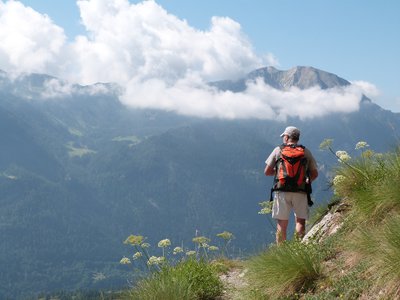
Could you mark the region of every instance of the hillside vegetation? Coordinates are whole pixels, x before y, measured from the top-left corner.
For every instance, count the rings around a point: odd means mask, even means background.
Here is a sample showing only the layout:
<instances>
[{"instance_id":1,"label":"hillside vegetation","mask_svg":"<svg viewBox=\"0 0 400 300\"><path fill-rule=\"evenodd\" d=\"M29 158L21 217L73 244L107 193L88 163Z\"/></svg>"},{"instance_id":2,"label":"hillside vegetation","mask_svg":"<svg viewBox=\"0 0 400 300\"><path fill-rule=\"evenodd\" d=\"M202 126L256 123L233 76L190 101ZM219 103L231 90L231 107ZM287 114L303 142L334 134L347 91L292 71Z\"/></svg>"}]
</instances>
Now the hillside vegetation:
<instances>
[{"instance_id":1,"label":"hillside vegetation","mask_svg":"<svg viewBox=\"0 0 400 300\"><path fill-rule=\"evenodd\" d=\"M313 218L317 224L327 213L340 212L340 221L335 224L337 230L332 234L316 231L304 241L292 240L279 245L273 245L264 251L243 261L237 262L220 258L209 259L207 255L209 247L206 240L200 242L196 253L198 258L184 258L176 265L161 263L159 269L120 296L127 299L312 299L400 299L400 184L400 150L385 154L375 153L367 148L367 143L359 142L356 146L361 156L352 159L345 151L332 151L332 140L326 140L321 144L321 148L327 149L338 158L339 164L332 179L332 186L335 195L330 203L324 208L317 209ZM239 269L246 284L239 287L225 287L225 293L217 276L228 272L233 269Z\"/></svg>"},{"instance_id":2,"label":"hillside vegetation","mask_svg":"<svg viewBox=\"0 0 400 300\"><path fill-rule=\"evenodd\" d=\"M286 125L293 124L302 130L301 143L312 151L320 167L320 176L312 187L316 205L328 202L332 195L332 190L326 188L327 181L331 180L331 166L337 164L337 159L327 151L316 151L322 139L327 136L334 138L336 146L356 157L354 146L359 136L367 140L375 151L387 152L396 140L400 126L400 115L383 109L366 97L362 97L359 110L350 113L338 112L319 118L288 118L285 125L279 118L272 120L247 119L239 120L205 119L178 115L172 111L127 108L119 101L120 89L115 84L99 84L88 86L73 85L68 93L45 97L49 81L55 79L43 74L27 74L17 79L2 72L0 79L0 234L2 240L0 247L0 299L24 299L41 294L53 294L61 290L66 292L77 291L119 290L127 286L127 278L133 283L137 274L118 262L123 255L128 255L127 246L121 242L130 234L144 235L153 248L152 254L158 255L157 241L169 237L174 246L193 246L191 239L196 235L203 235L215 241L214 235L228 229L236 236L229 253L242 258L259 252L274 240L270 216L258 215L259 203L268 197L273 178L264 176L263 171L265 158L280 141L279 135ZM302 89L346 86L349 82L316 69L299 67L293 72L283 72L263 67L237 82L222 82L213 84L213 88L237 92L248 82L260 77L267 84L283 90L290 87ZM323 105L330 105L331 98Z\"/></svg>"}]
</instances>

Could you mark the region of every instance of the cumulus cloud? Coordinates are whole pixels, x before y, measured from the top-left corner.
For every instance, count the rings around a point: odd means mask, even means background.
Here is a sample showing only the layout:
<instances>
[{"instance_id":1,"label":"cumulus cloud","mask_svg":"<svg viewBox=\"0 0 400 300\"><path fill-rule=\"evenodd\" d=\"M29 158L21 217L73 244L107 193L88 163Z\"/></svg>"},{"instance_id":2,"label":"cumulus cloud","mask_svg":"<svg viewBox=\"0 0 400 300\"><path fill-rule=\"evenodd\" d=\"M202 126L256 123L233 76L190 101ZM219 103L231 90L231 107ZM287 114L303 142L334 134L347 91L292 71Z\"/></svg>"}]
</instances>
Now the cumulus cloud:
<instances>
[{"instance_id":1,"label":"cumulus cloud","mask_svg":"<svg viewBox=\"0 0 400 300\"><path fill-rule=\"evenodd\" d=\"M43 84L43 88L40 93L40 99L52 99L63 98L67 96L84 95L100 95L109 94L114 92L117 90L112 87L105 84L99 83L83 87L79 85L73 84L67 81L63 81L56 78L50 78L52 79L45 80Z\"/></svg>"},{"instance_id":2,"label":"cumulus cloud","mask_svg":"<svg viewBox=\"0 0 400 300\"><path fill-rule=\"evenodd\" d=\"M87 36L78 36L71 47L72 54L80 62L70 67L75 68L74 77L79 76L81 82L88 83L95 81L107 82L111 81L126 82L134 78L144 80L157 78L169 83L173 83L191 73L200 74L204 80L214 80L241 76L246 72L260 66L266 62L256 56L249 41L242 31L240 24L229 18L212 17L210 30L204 31L198 30L192 27L186 22L169 13L154 1L146 1L136 4L131 4L125 0L104 1L96 0L81 0L77 2L81 12L82 22L88 32Z\"/></svg>"},{"instance_id":3,"label":"cumulus cloud","mask_svg":"<svg viewBox=\"0 0 400 300\"><path fill-rule=\"evenodd\" d=\"M278 60L271 52L258 57L250 41L243 31L240 24L228 17L212 17L209 30L197 30L187 22L171 14L153 0L133 4L126 0L77 0L82 22L87 34L78 36L67 43L64 31L45 15L40 14L16 1L0 2L0 68L10 72L41 72L50 74L74 83L89 84L100 82L114 82L123 87L122 102L133 107L165 109L182 114L205 117L236 118L284 119L290 115L303 118L320 116L332 112L357 110L363 90L373 91L372 87L360 82L343 89L321 90L317 88L301 90L295 88L282 92L268 86L262 81L249 82L245 91L238 93L218 91L206 82L224 79L236 79L257 68L268 65L278 65ZM69 94L72 86L49 81L43 97L56 97L62 93Z\"/></svg>"},{"instance_id":4,"label":"cumulus cloud","mask_svg":"<svg viewBox=\"0 0 400 300\"><path fill-rule=\"evenodd\" d=\"M354 81L350 83L359 89L363 90L363 93L368 97L376 97L380 95L380 93L376 86L368 82L362 81Z\"/></svg>"},{"instance_id":5,"label":"cumulus cloud","mask_svg":"<svg viewBox=\"0 0 400 300\"><path fill-rule=\"evenodd\" d=\"M220 91L192 78L181 80L169 87L162 80L149 80L144 83L133 81L128 84L125 94L121 97L122 101L128 105L145 108L147 107L164 109L187 115L233 119L255 118L260 119L271 119L284 121L288 117L298 117L302 119L321 117L329 113L344 112L349 112L358 110L361 98L364 91L361 87L354 85L323 90L317 87L301 90L295 87L285 91L278 90L268 85L260 78L253 82L248 82L246 90L238 93L227 91Z\"/></svg>"},{"instance_id":6,"label":"cumulus cloud","mask_svg":"<svg viewBox=\"0 0 400 300\"><path fill-rule=\"evenodd\" d=\"M9 1L4 3L0 0L0 68L10 71L21 72L45 72L54 71L52 66L56 64L63 46L66 38L63 29L54 24L48 16L42 15L30 8L23 5L17 1Z\"/></svg>"}]
</instances>

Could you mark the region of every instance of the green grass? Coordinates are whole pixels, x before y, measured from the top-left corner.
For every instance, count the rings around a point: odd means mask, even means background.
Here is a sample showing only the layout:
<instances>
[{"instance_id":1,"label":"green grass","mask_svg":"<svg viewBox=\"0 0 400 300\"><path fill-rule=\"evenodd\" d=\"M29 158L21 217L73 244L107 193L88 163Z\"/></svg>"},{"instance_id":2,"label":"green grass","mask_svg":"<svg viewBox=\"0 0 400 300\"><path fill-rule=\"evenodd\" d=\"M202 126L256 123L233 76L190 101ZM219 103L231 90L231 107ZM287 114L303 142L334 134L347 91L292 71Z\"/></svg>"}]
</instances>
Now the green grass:
<instances>
[{"instance_id":1,"label":"green grass","mask_svg":"<svg viewBox=\"0 0 400 300\"><path fill-rule=\"evenodd\" d=\"M178 299L187 300L193 300L197 299L202 300L214 299L222 293L223 286L213 265L204 261L198 261L194 259L190 259L180 263L175 266L164 266L160 272L153 273L151 276L139 282L127 295L127 299L133 299L148 300L153 299L174 300Z\"/></svg>"},{"instance_id":2,"label":"green grass","mask_svg":"<svg viewBox=\"0 0 400 300\"><path fill-rule=\"evenodd\" d=\"M400 178L400 159L398 153L391 153L383 155L372 154L368 156L363 156L351 162L352 168L344 165L337 170L337 174L345 177L345 180L335 187L337 193L340 197L351 199L351 204L353 207L353 217L359 221L364 222L378 221L383 219L387 214L387 212L393 210L400 211L400 186L399 182Z\"/></svg>"},{"instance_id":3,"label":"green grass","mask_svg":"<svg viewBox=\"0 0 400 300\"><path fill-rule=\"evenodd\" d=\"M368 228L359 229L354 236L354 240L349 245L349 249L358 254L358 259L361 261L366 261L370 275L374 282L375 290L379 290L384 285L387 295L395 295L400 292L400 216L396 214L396 215L387 217L381 224Z\"/></svg>"},{"instance_id":4,"label":"green grass","mask_svg":"<svg viewBox=\"0 0 400 300\"><path fill-rule=\"evenodd\" d=\"M346 180L341 182L336 188L339 195L347 200L351 207L347 223L347 228L352 228L348 235L337 242L342 244L356 261L366 266L365 270L358 276L367 287L363 292L363 297L374 298L377 293L383 293L382 299L395 299L400 293L400 183L400 154L398 150L394 153L382 154L377 155L370 151L367 155L363 155L358 159L352 161L351 164L360 172L355 172L353 168L345 165L337 170L337 174L345 176ZM355 268L349 268L350 277Z\"/></svg>"},{"instance_id":5,"label":"green grass","mask_svg":"<svg viewBox=\"0 0 400 300\"><path fill-rule=\"evenodd\" d=\"M260 294L275 300L280 297L289 296L296 293L313 289L316 281L322 274L322 252L317 244L306 244L295 241L290 241L277 246L273 246L266 251L249 259L247 263L249 280L252 284L251 288Z\"/></svg>"},{"instance_id":6,"label":"green grass","mask_svg":"<svg viewBox=\"0 0 400 300\"><path fill-rule=\"evenodd\" d=\"M399 299L400 290L400 153L376 154L371 151L364 151L360 157L343 163L335 170L336 174L342 176L341 180L334 181L335 196L333 202L326 207L322 206L315 211L311 223L317 222L337 203L345 202L346 210L343 217L344 223L340 231L323 242L316 245L306 245L296 242L289 242L271 248L249 259L248 263L249 273L248 277L251 284L246 295L245 299L307 299L311 300L336 299Z\"/></svg>"},{"instance_id":7,"label":"green grass","mask_svg":"<svg viewBox=\"0 0 400 300\"><path fill-rule=\"evenodd\" d=\"M346 273L341 276L336 276L328 277L318 282L319 292L314 294L308 294L303 296L303 300L317 300L344 299L348 300L355 299L359 299L363 294L370 287L370 282L366 280L363 276L366 267L362 264L358 265L358 266Z\"/></svg>"}]
</instances>

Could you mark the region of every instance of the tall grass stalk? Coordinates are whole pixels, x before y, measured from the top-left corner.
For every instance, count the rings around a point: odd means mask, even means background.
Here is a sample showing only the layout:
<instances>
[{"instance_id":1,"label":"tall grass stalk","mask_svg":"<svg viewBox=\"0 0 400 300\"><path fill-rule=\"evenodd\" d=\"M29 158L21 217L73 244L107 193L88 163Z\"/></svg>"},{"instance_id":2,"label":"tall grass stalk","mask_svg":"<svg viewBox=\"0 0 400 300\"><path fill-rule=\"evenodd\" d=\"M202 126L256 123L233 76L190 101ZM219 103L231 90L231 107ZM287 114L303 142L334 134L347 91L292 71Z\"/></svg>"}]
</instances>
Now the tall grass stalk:
<instances>
[{"instance_id":1,"label":"tall grass stalk","mask_svg":"<svg viewBox=\"0 0 400 300\"><path fill-rule=\"evenodd\" d=\"M370 267L370 272L375 280L376 284L379 289L383 287L386 289L389 294L395 295L400 293L400 216L396 215L389 217L380 225L371 228L360 230L352 243L350 243L349 248L360 255L363 260L368 262Z\"/></svg>"},{"instance_id":2,"label":"tall grass stalk","mask_svg":"<svg viewBox=\"0 0 400 300\"><path fill-rule=\"evenodd\" d=\"M337 176L341 176L346 179L339 182L341 183L334 185L335 190L340 196L349 198L354 209L353 212L355 219L365 221L363 222L380 221L387 215L387 212L393 210L400 211L400 187L399 183L400 177L400 162L399 153L390 153L385 155L378 155L372 154L367 156L363 155L358 159L354 160L352 164L357 166L363 173L368 175L368 177L361 176L346 165L341 166L337 171Z\"/></svg>"},{"instance_id":3,"label":"tall grass stalk","mask_svg":"<svg viewBox=\"0 0 400 300\"><path fill-rule=\"evenodd\" d=\"M266 251L249 259L248 263L249 277L254 289L266 296L275 299L280 297L292 295L298 292L304 291L312 288L316 280L322 274L322 256L319 247L314 244L304 244L297 241L289 241L278 246L274 245Z\"/></svg>"}]
</instances>

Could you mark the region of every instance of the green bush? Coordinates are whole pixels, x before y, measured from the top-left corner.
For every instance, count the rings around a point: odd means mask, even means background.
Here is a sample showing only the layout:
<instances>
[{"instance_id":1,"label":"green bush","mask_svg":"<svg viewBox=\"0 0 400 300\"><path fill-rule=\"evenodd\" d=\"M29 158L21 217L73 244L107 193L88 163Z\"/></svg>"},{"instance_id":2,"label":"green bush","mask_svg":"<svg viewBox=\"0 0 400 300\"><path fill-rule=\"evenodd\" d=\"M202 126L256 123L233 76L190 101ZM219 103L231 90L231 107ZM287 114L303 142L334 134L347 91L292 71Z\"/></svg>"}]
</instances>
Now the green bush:
<instances>
[{"instance_id":1,"label":"green bush","mask_svg":"<svg viewBox=\"0 0 400 300\"><path fill-rule=\"evenodd\" d=\"M368 223L372 221L380 221L384 219L388 211L395 210L400 213L400 186L398 183L400 179L400 159L399 152L385 154L375 153L370 150L365 150L359 157L342 162L336 170L336 175L333 179L333 187L336 195L340 197L348 199L353 208L353 218L358 222Z\"/></svg>"},{"instance_id":2,"label":"green bush","mask_svg":"<svg viewBox=\"0 0 400 300\"><path fill-rule=\"evenodd\" d=\"M161 271L153 274L148 278L142 280L137 285L129 294L128 298L145 300L156 299L171 300L176 299L189 300L197 299L202 300L213 299L222 294L223 287L216 271L212 265L204 261L198 261L194 259L190 259L182 262L175 266L164 266Z\"/></svg>"},{"instance_id":3,"label":"green bush","mask_svg":"<svg viewBox=\"0 0 400 300\"><path fill-rule=\"evenodd\" d=\"M316 281L322 273L322 263L323 255L319 246L315 244L305 244L298 241L289 241L278 246L274 246L262 253L249 259L248 264L248 275L253 288L255 290L267 297L274 299L281 297L292 295L296 293L312 289Z\"/></svg>"}]
</instances>

